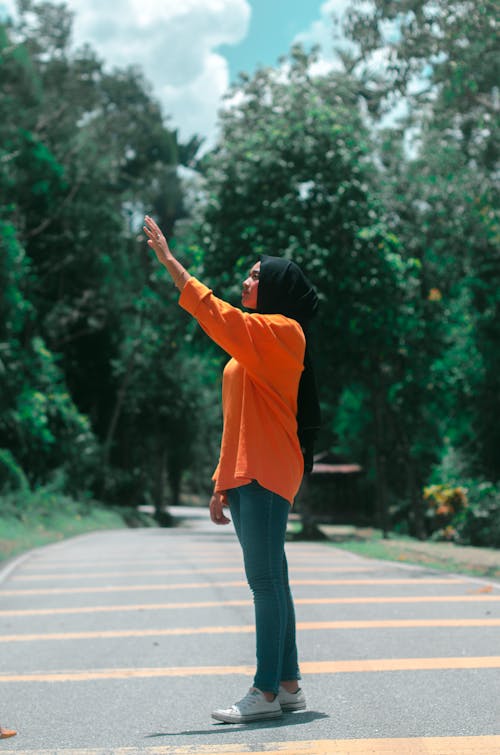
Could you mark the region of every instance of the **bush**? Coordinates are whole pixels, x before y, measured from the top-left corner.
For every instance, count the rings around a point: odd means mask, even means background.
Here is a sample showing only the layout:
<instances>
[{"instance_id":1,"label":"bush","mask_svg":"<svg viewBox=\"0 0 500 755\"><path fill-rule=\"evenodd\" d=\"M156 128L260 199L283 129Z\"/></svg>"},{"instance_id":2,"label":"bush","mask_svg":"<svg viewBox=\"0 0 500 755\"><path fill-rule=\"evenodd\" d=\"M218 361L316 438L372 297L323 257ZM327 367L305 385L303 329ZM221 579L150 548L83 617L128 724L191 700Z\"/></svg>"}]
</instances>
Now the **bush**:
<instances>
[{"instance_id":1,"label":"bush","mask_svg":"<svg viewBox=\"0 0 500 755\"><path fill-rule=\"evenodd\" d=\"M425 488L423 497L426 508L425 517L427 533L434 540L447 540L466 545L485 547L500 547L500 484L474 479L467 479L459 486L449 484L433 485Z\"/></svg>"},{"instance_id":2,"label":"bush","mask_svg":"<svg viewBox=\"0 0 500 755\"><path fill-rule=\"evenodd\" d=\"M16 465L32 487L46 484L58 469L63 468L66 474L66 492L75 495L91 487L98 467L99 453L98 442L92 430L89 419L79 411L69 392L59 360L46 346L42 338L35 337L25 346L14 339L8 342L0 342L0 371L4 390L0 395L0 446L10 449L0 462L0 491L2 487L2 477L8 476L11 486L21 482L21 477L15 470Z\"/></svg>"},{"instance_id":3,"label":"bush","mask_svg":"<svg viewBox=\"0 0 500 755\"><path fill-rule=\"evenodd\" d=\"M454 539L455 533L453 522L456 516L468 506L467 489L463 487L442 484L440 485L432 485L425 488L423 496L425 507L425 521L427 533L435 539L443 539L450 540Z\"/></svg>"},{"instance_id":4,"label":"bush","mask_svg":"<svg viewBox=\"0 0 500 755\"><path fill-rule=\"evenodd\" d=\"M500 484L482 481L473 481L467 486L468 496L468 506L455 517L452 523L456 531L455 540L463 544L476 546L500 548Z\"/></svg>"},{"instance_id":5,"label":"bush","mask_svg":"<svg viewBox=\"0 0 500 755\"><path fill-rule=\"evenodd\" d=\"M42 521L50 519L57 511L77 516L84 516L90 511L93 504L87 499L83 498L77 501L62 492L63 484L62 479L58 476L48 484L32 490L28 487L6 490L0 497L0 516L7 516L11 518L26 522L34 517Z\"/></svg>"}]
</instances>

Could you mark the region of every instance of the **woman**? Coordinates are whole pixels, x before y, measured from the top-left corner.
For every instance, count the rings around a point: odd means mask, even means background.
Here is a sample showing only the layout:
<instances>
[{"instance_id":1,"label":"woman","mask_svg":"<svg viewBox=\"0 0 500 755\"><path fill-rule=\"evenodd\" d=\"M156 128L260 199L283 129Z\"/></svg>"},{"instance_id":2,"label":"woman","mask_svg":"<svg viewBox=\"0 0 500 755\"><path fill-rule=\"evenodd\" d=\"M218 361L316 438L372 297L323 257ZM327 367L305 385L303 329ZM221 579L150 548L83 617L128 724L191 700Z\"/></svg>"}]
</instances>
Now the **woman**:
<instances>
[{"instance_id":1,"label":"woman","mask_svg":"<svg viewBox=\"0 0 500 755\"><path fill-rule=\"evenodd\" d=\"M241 700L228 708L214 710L211 717L227 723L239 723L276 718L284 712L306 708L305 697L298 683L300 676L295 638L295 613L289 585L284 546L288 513L301 482L305 465L312 466L312 441L319 422L319 410L312 368L307 352L305 330L318 305L316 293L297 265L290 261L264 255L255 263L243 284L242 305L256 313L245 313L215 297L211 291L188 273L172 254L161 231L152 218L146 215L144 230L159 262L165 266L181 293L179 305L195 317L208 335L232 357L224 369L222 393L224 423L219 462L213 476L214 492L210 502L210 517L219 526L230 523L223 509L229 506L237 535L242 547L247 579L254 595L257 667L252 687Z\"/></svg>"}]
</instances>

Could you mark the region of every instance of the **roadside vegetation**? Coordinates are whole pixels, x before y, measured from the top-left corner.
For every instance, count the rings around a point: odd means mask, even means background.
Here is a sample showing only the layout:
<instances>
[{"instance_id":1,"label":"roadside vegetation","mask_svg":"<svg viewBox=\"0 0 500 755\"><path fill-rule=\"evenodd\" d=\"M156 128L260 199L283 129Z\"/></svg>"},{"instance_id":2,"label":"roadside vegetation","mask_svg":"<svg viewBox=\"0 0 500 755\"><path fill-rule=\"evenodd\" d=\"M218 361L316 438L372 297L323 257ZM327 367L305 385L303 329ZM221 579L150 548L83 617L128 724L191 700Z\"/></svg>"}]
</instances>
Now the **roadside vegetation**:
<instances>
[{"instance_id":1,"label":"roadside vegetation","mask_svg":"<svg viewBox=\"0 0 500 755\"><path fill-rule=\"evenodd\" d=\"M354 535L347 535L340 539L334 539L335 546L369 558L393 561L410 564L419 565L448 572L478 576L500 580L500 561L498 551L492 548L483 548L468 546L459 546L453 543L435 542L427 541L423 542L414 538L393 536L389 538L383 538L381 530L361 531Z\"/></svg>"},{"instance_id":2,"label":"roadside vegetation","mask_svg":"<svg viewBox=\"0 0 500 755\"><path fill-rule=\"evenodd\" d=\"M290 257L302 265L319 291L322 307L310 341L315 342L323 421L317 447L360 464L372 522L384 533L500 548L500 294L498 61L494 1L352 2L342 23L350 46L339 50L335 68L318 65L318 51L294 47L278 65L239 77L220 116L220 141L204 152L198 135L183 143L137 68L109 71L91 48L72 49L72 14L65 4L22 0L18 22L0 20L0 543L5 554L23 529L42 539L95 526L116 526L141 504L154 507L158 522L168 522L166 511L184 493L208 496L220 435L220 374L225 357L177 305L177 293L150 256L140 228L144 212L154 215L188 268L227 300L238 303L241 279L260 252Z\"/></svg>"},{"instance_id":3,"label":"roadside vegetation","mask_svg":"<svg viewBox=\"0 0 500 755\"><path fill-rule=\"evenodd\" d=\"M0 518L0 563L30 549L51 543L69 537L101 529L117 529L127 526L124 519L118 512L101 507L93 506L85 509L72 503L66 505L59 497L53 514L42 514L38 511L31 512L22 517L3 514Z\"/></svg>"},{"instance_id":4,"label":"roadside vegetation","mask_svg":"<svg viewBox=\"0 0 500 755\"><path fill-rule=\"evenodd\" d=\"M105 506L91 500L77 500L65 495L54 484L38 488L36 492L8 493L3 495L0 513L0 563L28 550L66 538L98 530L142 526L155 526L153 518L132 508Z\"/></svg>"}]
</instances>

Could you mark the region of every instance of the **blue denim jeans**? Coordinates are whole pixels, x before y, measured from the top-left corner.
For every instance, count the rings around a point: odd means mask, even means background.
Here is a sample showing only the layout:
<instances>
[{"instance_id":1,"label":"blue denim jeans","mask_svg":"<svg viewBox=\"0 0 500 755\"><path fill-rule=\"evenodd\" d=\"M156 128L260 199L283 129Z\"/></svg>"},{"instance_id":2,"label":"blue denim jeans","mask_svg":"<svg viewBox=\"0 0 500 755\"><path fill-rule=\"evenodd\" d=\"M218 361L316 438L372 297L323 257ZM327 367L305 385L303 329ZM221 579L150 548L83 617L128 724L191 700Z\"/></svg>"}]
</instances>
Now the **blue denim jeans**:
<instances>
[{"instance_id":1,"label":"blue denim jeans","mask_svg":"<svg viewBox=\"0 0 500 755\"><path fill-rule=\"evenodd\" d=\"M299 679L300 675L297 657L294 605L289 585L287 563L284 549L286 528L290 505L285 499L252 481L250 484L228 490L227 494L231 515L243 552L246 577L253 594L255 610L257 667L253 685L261 690L277 694L280 682Z\"/></svg>"}]
</instances>

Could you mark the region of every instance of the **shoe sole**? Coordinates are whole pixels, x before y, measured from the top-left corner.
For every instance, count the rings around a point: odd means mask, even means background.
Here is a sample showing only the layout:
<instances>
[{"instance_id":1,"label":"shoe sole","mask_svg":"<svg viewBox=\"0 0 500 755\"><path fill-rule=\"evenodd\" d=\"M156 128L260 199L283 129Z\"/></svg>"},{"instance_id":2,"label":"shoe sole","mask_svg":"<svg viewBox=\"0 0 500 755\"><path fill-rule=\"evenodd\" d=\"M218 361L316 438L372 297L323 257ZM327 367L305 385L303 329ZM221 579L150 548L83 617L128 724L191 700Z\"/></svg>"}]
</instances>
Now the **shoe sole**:
<instances>
[{"instance_id":1,"label":"shoe sole","mask_svg":"<svg viewBox=\"0 0 500 755\"><path fill-rule=\"evenodd\" d=\"M307 706L305 702L302 702L298 703L289 703L281 704L282 711L285 712L290 712L302 710L305 710Z\"/></svg>"},{"instance_id":2,"label":"shoe sole","mask_svg":"<svg viewBox=\"0 0 500 755\"><path fill-rule=\"evenodd\" d=\"M282 713L282 710L278 711L274 711L270 712L244 716L230 715L226 715L222 713L214 712L211 715L213 719L226 723L248 723L256 721L273 719L281 717Z\"/></svg>"}]
</instances>

